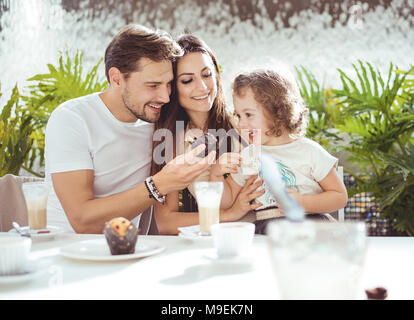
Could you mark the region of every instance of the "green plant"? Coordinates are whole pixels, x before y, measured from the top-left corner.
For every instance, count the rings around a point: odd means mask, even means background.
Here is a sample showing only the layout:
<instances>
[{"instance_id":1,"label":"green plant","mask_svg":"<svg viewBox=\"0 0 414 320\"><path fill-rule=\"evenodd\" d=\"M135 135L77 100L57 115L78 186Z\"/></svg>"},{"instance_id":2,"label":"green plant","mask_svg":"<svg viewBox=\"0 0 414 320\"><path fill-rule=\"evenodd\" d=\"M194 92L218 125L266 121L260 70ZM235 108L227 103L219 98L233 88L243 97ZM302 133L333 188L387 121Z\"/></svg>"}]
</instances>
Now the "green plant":
<instances>
[{"instance_id":1,"label":"green plant","mask_svg":"<svg viewBox=\"0 0 414 320\"><path fill-rule=\"evenodd\" d=\"M340 131L347 134L349 138L348 143L340 148L350 154L349 160L359 166L359 172L352 173L357 178L358 188L349 191L351 195L364 191L372 192L379 203L382 211L382 216L391 218L393 227L401 233L413 235L414 227L414 219L411 215L414 207L414 200L410 192L414 189L413 166L413 144L414 122L413 87L407 86L406 80L412 71L412 67L408 72L395 72L394 65L390 64L388 76L385 81L379 71L374 69L370 63L359 61L359 65L353 65L359 82L354 81L342 71L338 70L340 74L343 87L343 90L333 90L336 96L344 106L342 111L345 118L344 123L337 126Z\"/></svg>"},{"instance_id":2,"label":"green plant","mask_svg":"<svg viewBox=\"0 0 414 320\"><path fill-rule=\"evenodd\" d=\"M10 98L2 110L0 117L0 176L10 173L11 174L18 175L20 170L27 161L29 153L32 147L33 142L32 133L33 132L32 119L31 115L27 112L21 104L21 97L16 84L13 90ZM0 96L2 95L0 91Z\"/></svg>"},{"instance_id":3,"label":"green plant","mask_svg":"<svg viewBox=\"0 0 414 320\"><path fill-rule=\"evenodd\" d=\"M378 184L373 187L377 198L381 204L382 215L389 218L392 222L394 229L403 234L414 236L414 213L413 215L414 199L414 146L410 144L406 148L407 154L385 155L383 160L388 165L378 180Z\"/></svg>"},{"instance_id":4,"label":"green plant","mask_svg":"<svg viewBox=\"0 0 414 320\"><path fill-rule=\"evenodd\" d=\"M326 148L330 149L341 139L335 132L335 126L341 119L339 112L340 112L340 105L338 99L334 99L333 94L331 89L325 89L324 83L320 85L313 74L303 66L295 67L300 93L309 111L309 123L307 129L307 136L316 141Z\"/></svg>"},{"instance_id":5,"label":"green plant","mask_svg":"<svg viewBox=\"0 0 414 320\"><path fill-rule=\"evenodd\" d=\"M414 66L411 65L410 71L406 72L402 70L396 70L396 73L400 74L404 74L407 73L407 75L404 81L403 82L401 87L403 91L401 95L402 96L397 96L397 102L401 105L413 105L414 103Z\"/></svg>"},{"instance_id":6,"label":"green plant","mask_svg":"<svg viewBox=\"0 0 414 320\"><path fill-rule=\"evenodd\" d=\"M34 146L31 152L28 168L32 168L35 160L39 158L39 165L41 168L44 164L44 130L51 113L54 111L57 106L66 101L95 92L103 91L107 85L106 80L101 80L98 76L98 70L101 63L102 59L88 71L84 76L83 67L83 53L77 51L73 58L67 51L64 53L60 53L59 62L57 66L50 64L47 65L49 72L45 74L39 74L27 79L37 83L29 86L29 92L28 96L24 98L28 110L33 118L34 132L33 136L34 140Z\"/></svg>"}]
</instances>

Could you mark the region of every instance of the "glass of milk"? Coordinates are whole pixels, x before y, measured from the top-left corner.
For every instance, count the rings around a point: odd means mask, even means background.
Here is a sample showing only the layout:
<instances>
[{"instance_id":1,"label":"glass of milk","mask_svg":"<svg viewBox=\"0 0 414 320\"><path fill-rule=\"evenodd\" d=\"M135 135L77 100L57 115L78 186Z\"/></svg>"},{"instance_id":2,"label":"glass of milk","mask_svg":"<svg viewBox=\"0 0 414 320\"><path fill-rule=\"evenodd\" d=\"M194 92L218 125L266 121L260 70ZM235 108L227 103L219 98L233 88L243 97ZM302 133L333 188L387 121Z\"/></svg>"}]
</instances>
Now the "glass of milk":
<instances>
[{"instance_id":1,"label":"glass of milk","mask_svg":"<svg viewBox=\"0 0 414 320\"><path fill-rule=\"evenodd\" d=\"M366 228L364 222L351 222L337 223L306 220L302 222L292 222L284 220L270 223L267 229L269 252L280 295L284 299L303 299L307 300L322 299L336 299L340 300L347 299L356 299L358 294L360 276L362 272L366 243Z\"/></svg>"},{"instance_id":2,"label":"glass of milk","mask_svg":"<svg viewBox=\"0 0 414 320\"><path fill-rule=\"evenodd\" d=\"M200 235L211 235L211 226L215 224L219 223L220 217L220 205L223 189L223 182L202 182L195 182L194 184L199 213Z\"/></svg>"}]
</instances>

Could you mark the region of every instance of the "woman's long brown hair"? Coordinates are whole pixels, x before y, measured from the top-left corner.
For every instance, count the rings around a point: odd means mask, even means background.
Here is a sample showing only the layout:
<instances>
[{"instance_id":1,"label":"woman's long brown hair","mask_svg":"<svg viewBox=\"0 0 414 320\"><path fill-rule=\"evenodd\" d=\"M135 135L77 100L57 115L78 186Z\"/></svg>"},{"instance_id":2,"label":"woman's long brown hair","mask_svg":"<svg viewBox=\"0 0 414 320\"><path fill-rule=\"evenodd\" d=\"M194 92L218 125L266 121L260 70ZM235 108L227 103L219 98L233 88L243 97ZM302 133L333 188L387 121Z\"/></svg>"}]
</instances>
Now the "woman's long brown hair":
<instances>
[{"instance_id":1,"label":"woman's long brown hair","mask_svg":"<svg viewBox=\"0 0 414 320\"><path fill-rule=\"evenodd\" d=\"M211 50L201 39L194 35L186 34L180 37L177 41L178 43L184 51L184 56L189 53L198 52L208 54L211 58L215 68L216 74L217 95L209 112L209 116L207 122L207 129L223 129L227 132L234 127L230 115L227 113L220 72L219 65L216 58ZM174 80L172 84L172 93L170 98L170 102L162 107L160 117L155 126L155 130L163 128L168 130L173 134L174 140L174 156L176 156L175 151L176 135L180 133L176 129L176 121L183 121L184 125L184 130L187 126L190 119L183 107L179 104L176 80ZM152 160L152 175L160 171L165 164L158 165ZM174 78L176 79L177 75L177 66L178 60L173 65ZM153 151L158 145L164 141L154 141L153 146ZM217 152L217 157L219 157L219 152Z\"/></svg>"}]
</instances>

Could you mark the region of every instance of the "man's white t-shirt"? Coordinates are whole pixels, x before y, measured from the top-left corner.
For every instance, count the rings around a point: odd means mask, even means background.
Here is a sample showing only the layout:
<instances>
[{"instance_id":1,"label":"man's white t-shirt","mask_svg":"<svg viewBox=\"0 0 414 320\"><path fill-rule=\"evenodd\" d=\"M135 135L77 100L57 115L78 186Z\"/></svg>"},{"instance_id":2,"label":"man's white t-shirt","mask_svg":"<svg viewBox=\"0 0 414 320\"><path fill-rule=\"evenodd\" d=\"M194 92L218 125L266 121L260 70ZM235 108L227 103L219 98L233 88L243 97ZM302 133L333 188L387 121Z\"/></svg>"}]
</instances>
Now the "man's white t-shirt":
<instances>
[{"instance_id":1,"label":"man's white t-shirt","mask_svg":"<svg viewBox=\"0 0 414 320\"><path fill-rule=\"evenodd\" d=\"M303 195L312 194L317 194L323 191L318 182L322 181L326 177L333 167L337 167L338 159L331 155L321 146L316 142L304 137L299 138L299 139L287 144L278 146L261 146L261 150L269 154L279 167L283 182L288 189L294 189L299 193ZM264 182L265 193L255 200L264 204L258 210L273 206L277 206L277 204ZM243 175L239 166L238 173L230 175L239 186L244 186L245 182L250 176ZM261 170L259 168L259 178L263 179Z\"/></svg>"},{"instance_id":2,"label":"man's white t-shirt","mask_svg":"<svg viewBox=\"0 0 414 320\"><path fill-rule=\"evenodd\" d=\"M54 173L89 169L94 171L94 198L101 198L123 192L136 186L143 182L150 174L152 154L152 137L154 128L154 124L139 120L135 123L128 123L117 120L103 102L98 93L88 95L68 101L60 105L52 112L46 128L45 141L45 168L46 180L50 185L47 212L48 224L60 226L68 230L73 230L55 193L51 179L51 174ZM138 211L137 216L133 221L138 226L140 216Z\"/></svg>"}]
</instances>

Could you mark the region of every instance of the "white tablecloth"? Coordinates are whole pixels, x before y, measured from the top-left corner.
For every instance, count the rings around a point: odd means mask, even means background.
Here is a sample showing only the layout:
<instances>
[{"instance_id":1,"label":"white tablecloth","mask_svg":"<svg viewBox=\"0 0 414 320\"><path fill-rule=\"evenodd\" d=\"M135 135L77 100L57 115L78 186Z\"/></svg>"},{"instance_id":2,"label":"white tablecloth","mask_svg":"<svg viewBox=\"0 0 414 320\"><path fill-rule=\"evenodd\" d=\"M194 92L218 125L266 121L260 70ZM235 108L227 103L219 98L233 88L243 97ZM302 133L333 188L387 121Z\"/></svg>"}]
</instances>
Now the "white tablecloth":
<instances>
[{"instance_id":1,"label":"white tablecloth","mask_svg":"<svg viewBox=\"0 0 414 320\"><path fill-rule=\"evenodd\" d=\"M253 264L247 265L226 265L214 263L208 258L214 251L212 242L201 241L195 242L174 236L142 236L143 238L158 241L165 247L164 251L156 255L135 260L113 262L95 262L76 260L63 257L58 253L61 247L77 241L102 238L102 235L90 235L62 234L54 240L33 242L30 259L43 268L43 273L29 282L11 285L0 285L0 299L159 299L163 300L178 299L253 299L279 299L276 281L272 272L264 236L254 236ZM359 299L365 299L364 289L382 286L388 289L388 299L414 299L414 279L413 275L414 265L414 238L398 237L369 237L368 246Z\"/></svg>"}]
</instances>

